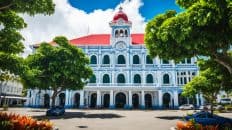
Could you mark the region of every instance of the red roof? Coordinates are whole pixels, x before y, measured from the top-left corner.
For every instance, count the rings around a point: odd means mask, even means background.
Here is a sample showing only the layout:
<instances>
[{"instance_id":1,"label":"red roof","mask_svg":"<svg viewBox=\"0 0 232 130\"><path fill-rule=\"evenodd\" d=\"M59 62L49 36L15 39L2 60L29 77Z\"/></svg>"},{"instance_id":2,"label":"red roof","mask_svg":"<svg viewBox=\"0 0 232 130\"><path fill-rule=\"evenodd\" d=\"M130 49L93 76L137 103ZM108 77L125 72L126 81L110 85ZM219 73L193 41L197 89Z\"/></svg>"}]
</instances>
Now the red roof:
<instances>
[{"instance_id":1,"label":"red roof","mask_svg":"<svg viewBox=\"0 0 232 130\"><path fill-rule=\"evenodd\" d=\"M119 12L114 15L113 20L114 21L116 21L121 18L122 19L126 21L127 22L128 22L128 18L126 14L121 10Z\"/></svg>"},{"instance_id":2,"label":"red roof","mask_svg":"<svg viewBox=\"0 0 232 130\"><path fill-rule=\"evenodd\" d=\"M97 45L102 46L106 46L110 45L110 34L92 34L94 35L89 35L74 39L70 40L70 42L72 45L76 45L91 46L91 45L94 46L94 45L99 46ZM133 34L131 35L132 39L132 44L136 45L143 44L144 44L144 34Z\"/></svg>"}]
</instances>

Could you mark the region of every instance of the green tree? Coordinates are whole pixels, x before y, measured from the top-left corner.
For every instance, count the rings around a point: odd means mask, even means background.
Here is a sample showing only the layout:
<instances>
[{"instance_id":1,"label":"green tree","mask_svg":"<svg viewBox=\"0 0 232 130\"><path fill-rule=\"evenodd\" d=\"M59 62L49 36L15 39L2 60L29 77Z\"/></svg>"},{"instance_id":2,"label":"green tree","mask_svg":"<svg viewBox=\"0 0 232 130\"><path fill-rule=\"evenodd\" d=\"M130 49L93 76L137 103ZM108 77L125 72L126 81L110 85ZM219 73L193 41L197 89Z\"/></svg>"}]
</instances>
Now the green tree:
<instances>
[{"instance_id":1,"label":"green tree","mask_svg":"<svg viewBox=\"0 0 232 130\"><path fill-rule=\"evenodd\" d=\"M33 16L38 13L48 15L52 14L54 11L54 6L55 6L52 1L53 0L0 0L0 69L1 71L5 71L12 74L19 75L23 73L23 59L18 56L19 53L23 52L24 47L22 42L23 38L19 32L22 29L26 27L26 23L24 22L23 18L18 15L24 13L31 15L32 16ZM1 77L5 76L3 74ZM1 72L0 75L2 74Z\"/></svg>"},{"instance_id":2,"label":"green tree","mask_svg":"<svg viewBox=\"0 0 232 130\"><path fill-rule=\"evenodd\" d=\"M82 89L87 82L87 81L92 75L92 70L89 65L89 59L84 53L81 49L71 45L68 40L64 37L57 37L53 40L58 46L53 46L48 43L42 43L39 47L34 54L28 56L26 60L29 67L28 71L24 76L25 86L31 88L44 89L48 89L53 90L52 101L52 106L55 106L55 99L58 94L66 89L76 90L77 89Z\"/></svg>"},{"instance_id":3,"label":"green tree","mask_svg":"<svg viewBox=\"0 0 232 130\"><path fill-rule=\"evenodd\" d=\"M215 103L220 90L227 90L227 91L231 90L231 88L227 86L231 86L232 84L232 78L228 71L221 65L217 64L215 61L211 60L200 60L199 63L198 63L201 69L199 75L193 78L193 80L192 80L184 86L183 91L183 95L186 96L191 96L189 97L196 95L197 93L201 93L206 100L211 104L211 111L213 114L213 110L212 108L214 103Z\"/></svg>"},{"instance_id":4,"label":"green tree","mask_svg":"<svg viewBox=\"0 0 232 130\"><path fill-rule=\"evenodd\" d=\"M232 57L229 51L232 45L232 1L230 0L176 0L176 3L184 9L183 12L179 13L179 14L174 11L170 10L163 14L158 15L148 22L147 27L146 25L145 43L150 52L151 56L158 56L164 59L173 59L179 61L185 58L188 58L196 56L206 56L212 59L226 68L230 75L232 75Z\"/></svg>"}]
</instances>

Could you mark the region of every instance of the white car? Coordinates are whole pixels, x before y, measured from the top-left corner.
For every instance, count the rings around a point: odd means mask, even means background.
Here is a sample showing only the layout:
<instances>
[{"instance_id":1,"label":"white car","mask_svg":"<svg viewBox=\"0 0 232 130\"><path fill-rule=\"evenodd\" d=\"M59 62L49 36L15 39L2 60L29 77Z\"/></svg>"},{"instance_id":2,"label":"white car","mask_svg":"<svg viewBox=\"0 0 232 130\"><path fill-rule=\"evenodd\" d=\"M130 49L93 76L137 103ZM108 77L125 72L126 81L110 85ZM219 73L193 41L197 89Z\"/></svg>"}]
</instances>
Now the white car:
<instances>
[{"instance_id":1,"label":"white car","mask_svg":"<svg viewBox=\"0 0 232 130\"><path fill-rule=\"evenodd\" d=\"M180 108L178 109L183 110L189 110L194 109L194 105L192 104L184 104L178 107Z\"/></svg>"},{"instance_id":2,"label":"white car","mask_svg":"<svg viewBox=\"0 0 232 130\"><path fill-rule=\"evenodd\" d=\"M230 98L222 98L220 101L221 104L231 104L232 102Z\"/></svg>"}]
</instances>

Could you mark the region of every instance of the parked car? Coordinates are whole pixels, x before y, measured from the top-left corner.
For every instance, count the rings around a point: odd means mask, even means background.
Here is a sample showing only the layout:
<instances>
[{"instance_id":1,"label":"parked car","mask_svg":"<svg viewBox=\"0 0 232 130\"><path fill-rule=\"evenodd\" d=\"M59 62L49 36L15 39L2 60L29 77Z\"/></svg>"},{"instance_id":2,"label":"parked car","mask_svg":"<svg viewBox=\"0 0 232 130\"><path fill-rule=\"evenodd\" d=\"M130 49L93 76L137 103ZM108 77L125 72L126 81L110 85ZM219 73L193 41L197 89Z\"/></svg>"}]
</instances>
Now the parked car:
<instances>
[{"instance_id":1,"label":"parked car","mask_svg":"<svg viewBox=\"0 0 232 130\"><path fill-rule=\"evenodd\" d=\"M194 105L192 104L184 104L178 107L180 108L178 109L183 110L189 110L194 109Z\"/></svg>"},{"instance_id":2,"label":"parked car","mask_svg":"<svg viewBox=\"0 0 232 130\"><path fill-rule=\"evenodd\" d=\"M205 105L201 105L199 108L199 110L211 110L211 105L207 104ZM221 105L213 105L213 110L225 110L225 107Z\"/></svg>"},{"instance_id":3,"label":"parked car","mask_svg":"<svg viewBox=\"0 0 232 130\"><path fill-rule=\"evenodd\" d=\"M51 108L47 110L46 115L47 116L59 116L64 115L65 111L65 108L60 106L56 106L56 107Z\"/></svg>"},{"instance_id":4,"label":"parked car","mask_svg":"<svg viewBox=\"0 0 232 130\"><path fill-rule=\"evenodd\" d=\"M201 105L199 108L199 110L209 110L210 109L209 105Z\"/></svg>"},{"instance_id":5,"label":"parked car","mask_svg":"<svg viewBox=\"0 0 232 130\"><path fill-rule=\"evenodd\" d=\"M225 110L225 107L221 105L214 105L213 108L215 110Z\"/></svg>"},{"instance_id":6,"label":"parked car","mask_svg":"<svg viewBox=\"0 0 232 130\"><path fill-rule=\"evenodd\" d=\"M188 121L192 119L194 119L195 122L204 125L202 126L209 125L215 125L213 126L219 125L220 128L226 128L224 127L231 128L232 126L232 119L227 118L215 115L212 115L212 114L208 112L202 111L203 112L198 112L192 115L189 115L184 118Z\"/></svg>"},{"instance_id":7,"label":"parked car","mask_svg":"<svg viewBox=\"0 0 232 130\"><path fill-rule=\"evenodd\" d=\"M223 98L220 100L220 104L231 104L232 102L230 98Z\"/></svg>"}]
</instances>

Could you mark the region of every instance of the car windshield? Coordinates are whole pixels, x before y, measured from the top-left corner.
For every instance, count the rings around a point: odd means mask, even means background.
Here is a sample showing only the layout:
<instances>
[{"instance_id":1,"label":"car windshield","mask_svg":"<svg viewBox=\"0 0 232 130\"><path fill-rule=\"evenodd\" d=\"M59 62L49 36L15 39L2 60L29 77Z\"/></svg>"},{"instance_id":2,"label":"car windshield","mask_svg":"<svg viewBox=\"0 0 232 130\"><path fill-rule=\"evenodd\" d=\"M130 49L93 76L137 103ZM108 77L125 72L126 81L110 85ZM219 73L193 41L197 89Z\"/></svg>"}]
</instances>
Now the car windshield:
<instances>
[{"instance_id":1,"label":"car windshield","mask_svg":"<svg viewBox=\"0 0 232 130\"><path fill-rule=\"evenodd\" d=\"M203 113L200 114L195 117L200 118L206 118L206 115Z\"/></svg>"},{"instance_id":2,"label":"car windshield","mask_svg":"<svg viewBox=\"0 0 232 130\"><path fill-rule=\"evenodd\" d=\"M231 101L231 99L221 99L221 101Z\"/></svg>"}]
</instances>

